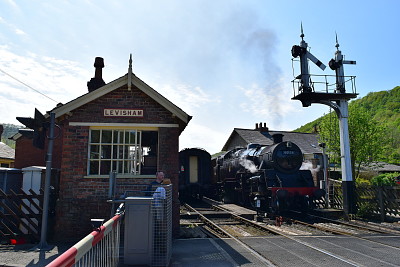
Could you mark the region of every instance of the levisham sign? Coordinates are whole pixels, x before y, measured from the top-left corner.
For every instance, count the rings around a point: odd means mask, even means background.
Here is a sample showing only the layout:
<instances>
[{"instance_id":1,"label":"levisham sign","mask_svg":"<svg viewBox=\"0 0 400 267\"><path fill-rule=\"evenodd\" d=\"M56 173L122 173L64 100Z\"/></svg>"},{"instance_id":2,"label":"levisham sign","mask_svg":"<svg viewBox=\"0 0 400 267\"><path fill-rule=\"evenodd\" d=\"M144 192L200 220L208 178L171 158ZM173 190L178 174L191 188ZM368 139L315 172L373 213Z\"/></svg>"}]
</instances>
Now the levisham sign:
<instances>
[{"instance_id":1,"label":"levisham sign","mask_svg":"<svg viewBox=\"0 0 400 267\"><path fill-rule=\"evenodd\" d=\"M104 116L107 117L143 117L143 109L104 109Z\"/></svg>"}]
</instances>

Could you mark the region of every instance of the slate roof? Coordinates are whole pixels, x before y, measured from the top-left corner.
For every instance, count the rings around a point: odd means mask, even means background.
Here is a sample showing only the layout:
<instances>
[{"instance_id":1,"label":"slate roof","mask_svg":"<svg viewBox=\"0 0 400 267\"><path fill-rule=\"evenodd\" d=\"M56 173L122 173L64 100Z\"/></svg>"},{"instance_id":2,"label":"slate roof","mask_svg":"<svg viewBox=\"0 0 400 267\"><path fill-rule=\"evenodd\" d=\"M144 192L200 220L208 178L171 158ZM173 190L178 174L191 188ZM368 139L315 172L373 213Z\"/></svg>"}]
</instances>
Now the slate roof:
<instances>
[{"instance_id":1,"label":"slate roof","mask_svg":"<svg viewBox=\"0 0 400 267\"><path fill-rule=\"evenodd\" d=\"M281 131L273 131L261 132L255 129L245 129L235 128L225 144L222 150L226 151L230 144L230 142L235 135L240 136L247 144L251 143L255 143L263 145L270 145L274 143L270 138L275 134L283 134L283 141L290 141L298 145L304 154L322 153L322 149L318 145L318 135L311 133L304 133Z\"/></svg>"},{"instance_id":2,"label":"slate roof","mask_svg":"<svg viewBox=\"0 0 400 267\"><path fill-rule=\"evenodd\" d=\"M383 162L375 162L368 166L362 166L362 170L364 171L368 171L387 172L400 172L400 166Z\"/></svg>"},{"instance_id":3,"label":"slate roof","mask_svg":"<svg viewBox=\"0 0 400 267\"><path fill-rule=\"evenodd\" d=\"M15 150L4 143L2 142L0 142L0 158L5 159L15 159Z\"/></svg>"},{"instance_id":4,"label":"slate roof","mask_svg":"<svg viewBox=\"0 0 400 267\"><path fill-rule=\"evenodd\" d=\"M91 92L89 92L65 104L58 106L51 111L55 113L55 117L57 118L65 114L106 94L123 86L128 84L129 82L147 95L153 99L180 119L186 124L190 121L192 117L186 113L181 109L148 85L132 73L131 77L127 74ZM50 116L47 113L46 116Z\"/></svg>"}]
</instances>

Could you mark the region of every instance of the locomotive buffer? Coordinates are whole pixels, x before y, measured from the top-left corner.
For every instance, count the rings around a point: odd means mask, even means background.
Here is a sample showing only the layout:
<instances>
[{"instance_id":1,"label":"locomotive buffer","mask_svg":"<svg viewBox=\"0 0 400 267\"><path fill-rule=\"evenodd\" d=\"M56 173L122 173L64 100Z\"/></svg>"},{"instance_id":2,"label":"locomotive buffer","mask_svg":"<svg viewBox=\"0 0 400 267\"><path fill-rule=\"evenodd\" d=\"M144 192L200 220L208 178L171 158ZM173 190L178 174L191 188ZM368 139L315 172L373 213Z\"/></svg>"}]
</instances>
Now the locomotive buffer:
<instances>
[{"instance_id":1,"label":"locomotive buffer","mask_svg":"<svg viewBox=\"0 0 400 267\"><path fill-rule=\"evenodd\" d=\"M356 213L354 182L352 176L350 150L350 145L348 127L348 101L358 95L355 90L355 76L344 76L343 64L356 64L356 62L344 60L344 57L339 49L338 39L336 35L336 46L335 58L330 60L329 67L335 71L335 88L330 89L328 81L329 77L328 75L313 76L320 79L323 78L323 82L312 82L309 72L308 59L310 60L323 70L325 69L325 65L321 62L307 50L307 44L304 40L303 29L301 25L301 39L300 46L294 45L292 48L292 56L295 58L300 57L300 66L301 74L292 81L294 86L295 95L291 100L301 100L303 107L307 107L314 103L328 105L334 109L339 119L342 178L343 200L344 211L346 215ZM346 82L350 82L352 88L351 93L347 93L345 86ZM315 85L318 84L325 85L325 88L321 91L316 90ZM297 84L297 93L296 91L295 84Z\"/></svg>"}]
</instances>

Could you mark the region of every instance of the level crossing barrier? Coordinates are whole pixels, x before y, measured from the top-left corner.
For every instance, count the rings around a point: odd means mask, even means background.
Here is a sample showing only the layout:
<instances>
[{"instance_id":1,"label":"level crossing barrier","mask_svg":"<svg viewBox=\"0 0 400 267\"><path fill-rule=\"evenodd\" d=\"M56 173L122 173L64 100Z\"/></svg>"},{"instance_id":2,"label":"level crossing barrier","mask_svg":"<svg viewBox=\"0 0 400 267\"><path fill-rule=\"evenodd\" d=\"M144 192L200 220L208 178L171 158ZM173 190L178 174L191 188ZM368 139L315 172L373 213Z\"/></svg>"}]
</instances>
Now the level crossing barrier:
<instances>
[{"instance_id":1,"label":"level crossing barrier","mask_svg":"<svg viewBox=\"0 0 400 267\"><path fill-rule=\"evenodd\" d=\"M124 216L123 205L122 203L115 216L113 217L95 230L47 265L47 267L54 267L89 266L108 267L117 266L119 262L120 236L120 225Z\"/></svg>"}]
</instances>

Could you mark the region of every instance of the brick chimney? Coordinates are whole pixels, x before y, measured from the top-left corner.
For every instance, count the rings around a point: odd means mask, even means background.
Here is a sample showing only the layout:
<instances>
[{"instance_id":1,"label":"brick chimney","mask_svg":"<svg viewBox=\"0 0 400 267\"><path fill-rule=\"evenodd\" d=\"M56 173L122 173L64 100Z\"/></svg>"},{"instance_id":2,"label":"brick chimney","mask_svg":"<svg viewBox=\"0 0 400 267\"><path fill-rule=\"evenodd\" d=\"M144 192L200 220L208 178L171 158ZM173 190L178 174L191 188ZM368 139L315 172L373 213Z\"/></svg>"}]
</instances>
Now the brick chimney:
<instances>
[{"instance_id":1,"label":"brick chimney","mask_svg":"<svg viewBox=\"0 0 400 267\"><path fill-rule=\"evenodd\" d=\"M103 79L102 78L102 68L104 68L104 59L100 57L96 57L95 60L94 64L95 70L95 75L87 84L89 92L91 92L105 85L105 83Z\"/></svg>"},{"instance_id":2,"label":"brick chimney","mask_svg":"<svg viewBox=\"0 0 400 267\"><path fill-rule=\"evenodd\" d=\"M268 132L269 130L265 122L264 124L260 122L259 125L257 122L255 125L255 130L257 130L261 132Z\"/></svg>"}]
</instances>

